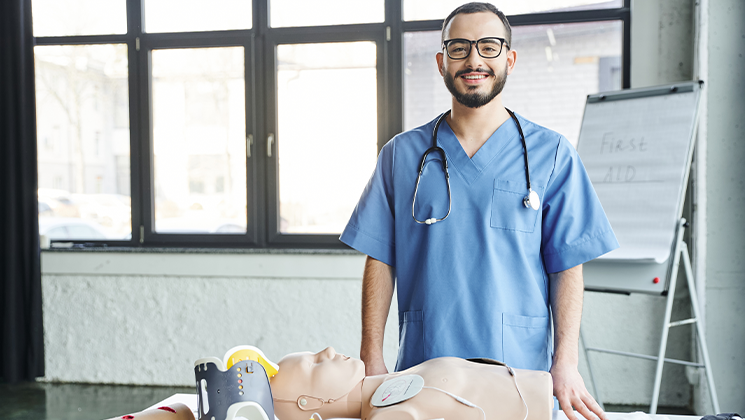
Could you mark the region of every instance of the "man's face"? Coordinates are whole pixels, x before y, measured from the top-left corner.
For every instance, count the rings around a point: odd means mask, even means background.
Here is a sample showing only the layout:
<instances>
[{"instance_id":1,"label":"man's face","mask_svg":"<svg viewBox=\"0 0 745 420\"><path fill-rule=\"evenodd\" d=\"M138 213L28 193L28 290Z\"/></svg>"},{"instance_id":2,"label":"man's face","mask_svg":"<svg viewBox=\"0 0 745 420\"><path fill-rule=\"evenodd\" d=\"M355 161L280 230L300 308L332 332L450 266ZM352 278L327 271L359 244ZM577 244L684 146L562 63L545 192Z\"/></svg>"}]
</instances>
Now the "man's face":
<instances>
[{"instance_id":1,"label":"man's face","mask_svg":"<svg viewBox=\"0 0 745 420\"><path fill-rule=\"evenodd\" d=\"M454 60L448 57L444 51L437 54L438 65L446 86L455 99L460 103L471 108L478 108L487 104L500 94L506 82L507 75L511 73L516 59L516 52L509 50L505 44L500 55L496 58L487 59L480 56L473 44L469 56L461 60ZM498 16L490 12L482 12L470 14L459 14L452 19L445 31L445 39L461 38L474 41L486 37L496 37L505 38L506 33L503 25Z\"/></svg>"}]
</instances>

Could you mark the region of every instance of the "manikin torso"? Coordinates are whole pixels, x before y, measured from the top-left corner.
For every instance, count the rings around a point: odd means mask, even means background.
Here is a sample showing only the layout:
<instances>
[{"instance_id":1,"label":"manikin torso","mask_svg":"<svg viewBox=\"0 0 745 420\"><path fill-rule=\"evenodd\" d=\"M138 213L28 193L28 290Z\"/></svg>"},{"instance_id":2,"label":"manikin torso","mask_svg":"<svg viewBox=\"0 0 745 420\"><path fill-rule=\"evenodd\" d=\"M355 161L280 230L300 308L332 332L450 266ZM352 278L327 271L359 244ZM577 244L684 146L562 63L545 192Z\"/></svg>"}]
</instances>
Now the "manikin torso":
<instances>
[{"instance_id":1,"label":"manikin torso","mask_svg":"<svg viewBox=\"0 0 745 420\"><path fill-rule=\"evenodd\" d=\"M488 418L498 418L521 419L525 416L525 408L512 379L504 366L490 365L472 362L457 358L446 357L429 360L402 372L365 378L362 387L362 401L361 418L366 420L451 418L458 419L483 418L480 410L460 403L452 397L433 389L423 388L417 396L398 404L386 407L375 407L370 404L371 396L382 382L398 376L417 374L423 378L425 387L435 387L461 397L483 409ZM531 386L551 383L548 372L519 370L517 380L522 394L526 399L537 392L529 392ZM544 399L543 410L533 409L527 418L538 420L550 418L553 403L551 387L544 387ZM547 381L535 381L534 378L541 377L548 377ZM541 405L535 400L533 407Z\"/></svg>"},{"instance_id":2,"label":"manikin torso","mask_svg":"<svg viewBox=\"0 0 745 420\"><path fill-rule=\"evenodd\" d=\"M525 407L510 375L505 366L477 363L450 357L432 359L404 371L391 374L364 377L364 366L361 361L336 354L333 349L329 348L314 355L309 353L287 355L280 363L279 373L271 380L276 415L281 420L308 420L314 412L318 412L324 419L336 417L359 418L366 420L422 420L439 418L452 419L482 419L483 415L479 409L464 404L440 391L425 387L434 387L458 396L483 409L487 418L507 418L519 420L525 416ZM528 420L548 420L551 416L553 401L550 375L546 372L514 369L522 395L530 408ZM398 377L412 374L420 375L424 380L424 388L416 396L397 404L385 407L375 407L370 403L374 393L383 382Z\"/></svg>"}]
</instances>

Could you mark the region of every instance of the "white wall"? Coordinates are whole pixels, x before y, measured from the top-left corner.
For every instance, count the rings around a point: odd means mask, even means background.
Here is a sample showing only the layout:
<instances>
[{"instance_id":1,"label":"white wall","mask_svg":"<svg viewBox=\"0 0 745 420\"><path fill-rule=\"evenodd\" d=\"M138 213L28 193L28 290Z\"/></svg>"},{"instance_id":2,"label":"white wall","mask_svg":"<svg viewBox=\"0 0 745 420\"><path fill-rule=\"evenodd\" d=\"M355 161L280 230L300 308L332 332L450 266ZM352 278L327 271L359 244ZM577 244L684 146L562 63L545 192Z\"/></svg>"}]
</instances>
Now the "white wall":
<instances>
[{"instance_id":1,"label":"white wall","mask_svg":"<svg viewBox=\"0 0 745 420\"><path fill-rule=\"evenodd\" d=\"M193 361L204 356L221 356L231 347L243 344L257 345L274 362L289 352L321 350L328 345L347 355L359 357L361 276L365 256L348 253L323 254L177 253L44 252L42 258L46 377L47 381L164 385L191 385L193 381ZM397 308L394 302L387 326L385 356L390 370L394 368L397 346Z\"/></svg>"}]
</instances>

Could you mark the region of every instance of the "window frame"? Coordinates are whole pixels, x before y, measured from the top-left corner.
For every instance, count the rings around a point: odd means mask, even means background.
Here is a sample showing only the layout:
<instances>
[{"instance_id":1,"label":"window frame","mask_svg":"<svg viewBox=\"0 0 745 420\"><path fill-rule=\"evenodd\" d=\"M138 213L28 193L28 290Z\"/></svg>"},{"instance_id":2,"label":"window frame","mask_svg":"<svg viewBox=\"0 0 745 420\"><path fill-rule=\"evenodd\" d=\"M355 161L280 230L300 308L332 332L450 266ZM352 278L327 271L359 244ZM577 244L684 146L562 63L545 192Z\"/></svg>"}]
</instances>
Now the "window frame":
<instances>
[{"instance_id":1,"label":"window frame","mask_svg":"<svg viewBox=\"0 0 745 420\"><path fill-rule=\"evenodd\" d=\"M443 20L403 21L403 0L384 0L384 21L378 23L301 27L270 27L269 0L252 0L252 29L202 32L157 33L143 33L144 13L144 0L126 0L127 33L118 35L95 35L35 37L35 45L67 45L126 44L128 57L131 208L132 234L130 240L72 240L76 247L111 247L240 248L295 248L348 249L335 234L283 234L279 232L279 181L277 147L279 138L274 142L272 157L267 156L267 134L277 132L276 45L324 42L372 41L376 43L378 152L390 138L403 130L404 91L403 52L404 32L440 31ZM246 136L253 135L251 157L246 160L247 194L247 232L243 234L173 234L154 232L154 221L152 99L152 51L162 49L234 46L244 47L245 106ZM518 26L605 21L620 21L622 25L622 88L630 88L631 0L622 0L622 8L538 13L508 16L511 26Z\"/></svg>"},{"instance_id":2,"label":"window frame","mask_svg":"<svg viewBox=\"0 0 745 420\"><path fill-rule=\"evenodd\" d=\"M376 42L377 97L381 98L384 91L386 43L383 32L378 28L383 24L366 24L362 25L353 25L359 28L350 34L344 27L337 31L334 27L326 27L322 30L311 33L295 28L276 28L267 35L265 45L265 59L266 91L265 102L267 135L272 132L275 136L272 157L267 157L267 220L267 244L271 247L302 247L347 248L338 240L339 234L284 234L279 232L279 223L280 217L278 147L281 140L277 134L278 129L277 66L277 46L285 44L323 43L366 41ZM387 140L385 130L383 101L377 100L378 129L377 152ZM266 136L263 143L267 145Z\"/></svg>"},{"instance_id":3,"label":"window frame","mask_svg":"<svg viewBox=\"0 0 745 420\"><path fill-rule=\"evenodd\" d=\"M138 70L140 80L145 82L140 84L140 109L147 112L142 112L140 128L141 150L147 150L141 157L141 186L144 199L141 208L142 215L141 242L162 246L176 244L185 246L214 245L232 245L259 246L257 223L247 223L247 230L245 234L180 234L155 232L155 193L153 188L155 175L153 148L154 146L152 92L153 81L152 76L152 52L157 50L216 47L244 47L244 70L245 120L246 124L244 138L255 131L256 126L254 115L256 109L255 90L255 60L253 36L245 36L222 33L220 37L200 37L196 36L185 39L158 36L144 38L140 43L141 58ZM246 158L247 204L247 221L258 219L256 214L258 198L256 187L258 180L257 162L252 151L252 158Z\"/></svg>"}]
</instances>

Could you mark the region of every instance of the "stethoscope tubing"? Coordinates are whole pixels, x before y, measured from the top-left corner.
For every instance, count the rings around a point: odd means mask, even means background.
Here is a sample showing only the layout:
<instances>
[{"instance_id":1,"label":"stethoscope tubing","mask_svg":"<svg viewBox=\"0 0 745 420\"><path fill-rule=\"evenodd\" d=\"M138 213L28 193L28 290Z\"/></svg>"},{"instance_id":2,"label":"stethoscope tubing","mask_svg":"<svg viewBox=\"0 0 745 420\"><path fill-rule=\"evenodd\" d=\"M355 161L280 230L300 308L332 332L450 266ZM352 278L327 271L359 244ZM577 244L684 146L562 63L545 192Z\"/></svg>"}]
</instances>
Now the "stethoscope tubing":
<instances>
[{"instance_id":1,"label":"stethoscope tubing","mask_svg":"<svg viewBox=\"0 0 745 420\"><path fill-rule=\"evenodd\" d=\"M439 117L433 130L432 139L432 146L424 152L421 161L417 178L412 204L412 216L416 223L430 225L437 222L445 220L449 215L451 211L452 201L448 167L447 162L447 157L445 151L437 145L437 135L439 127L442 122L451 111L449 109ZM433 152L438 152L442 154L443 170L445 174L448 194L448 210L445 216L441 218L429 218L422 221L418 220L415 215L415 208L416 198L421 177L426 161L427 156Z\"/></svg>"},{"instance_id":2,"label":"stethoscope tubing","mask_svg":"<svg viewBox=\"0 0 745 420\"><path fill-rule=\"evenodd\" d=\"M448 169L447 158L445 151L437 145L437 138L439 127L443 120L452 112L449 110L439 116L434 127L432 135L432 146L425 151L420 162L412 203L412 217L417 224L421 224L430 225L445 220L450 214L452 206L452 200ZM428 155L433 152L442 154L443 170L445 174L448 194L448 210L445 216L441 218L429 218L422 221L417 219L415 213L415 205L420 181L426 161ZM508 113L517 126L524 152L525 172L528 192L528 196L523 199L523 204L527 207L537 210L538 202L534 207L531 201L535 198L539 201L537 194L533 192L531 186L528 153L525 137L520 124L514 113L510 109L504 108Z\"/></svg>"},{"instance_id":3,"label":"stethoscope tubing","mask_svg":"<svg viewBox=\"0 0 745 420\"><path fill-rule=\"evenodd\" d=\"M528 156L528 152L525 137L522 130L521 126L517 118L513 112L507 108L505 109L509 114L514 121L517 127L521 140L522 145L524 150L524 154L525 170L527 186L529 193L533 190L531 188L530 173Z\"/></svg>"}]
</instances>

